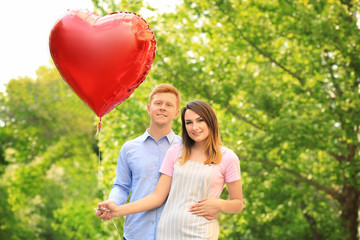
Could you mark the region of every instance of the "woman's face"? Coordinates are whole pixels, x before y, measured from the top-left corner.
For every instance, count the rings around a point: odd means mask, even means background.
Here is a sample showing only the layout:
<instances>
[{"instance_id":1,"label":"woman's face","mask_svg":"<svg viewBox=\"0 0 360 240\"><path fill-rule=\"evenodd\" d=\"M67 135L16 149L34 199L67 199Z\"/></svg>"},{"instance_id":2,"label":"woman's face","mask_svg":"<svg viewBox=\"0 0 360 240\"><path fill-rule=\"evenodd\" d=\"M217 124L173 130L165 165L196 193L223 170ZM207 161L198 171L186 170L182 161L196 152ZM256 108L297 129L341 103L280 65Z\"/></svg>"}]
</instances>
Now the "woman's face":
<instances>
[{"instance_id":1,"label":"woman's face","mask_svg":"<svg viewBox=\"0 0 360 240\"><path fill-rule=\"evenodd\" d=\"M209 135L209 128L206 123L205 120L192 110L188 109L185 113L184 117L186 130L190 138L196 142L196 143L200 143L204 142L205 143Z\"/></svg>"}]
</instances>

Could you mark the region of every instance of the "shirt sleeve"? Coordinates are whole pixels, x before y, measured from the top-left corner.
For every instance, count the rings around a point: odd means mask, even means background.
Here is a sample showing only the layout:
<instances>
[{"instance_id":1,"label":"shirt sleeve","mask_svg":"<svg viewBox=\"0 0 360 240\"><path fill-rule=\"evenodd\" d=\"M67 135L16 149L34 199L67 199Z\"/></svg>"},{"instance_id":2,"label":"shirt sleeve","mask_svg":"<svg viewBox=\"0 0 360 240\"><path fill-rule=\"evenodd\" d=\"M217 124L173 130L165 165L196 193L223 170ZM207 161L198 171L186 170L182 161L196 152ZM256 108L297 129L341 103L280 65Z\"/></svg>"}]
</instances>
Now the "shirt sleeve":
<instances>
[{"instance_id":1,"label":"shirt sleeve","mask_svg":"<svg viewBox=\"0 0 360 240\"><path fill-rule=\"evenodd\" d=\"M174 166L179 156L180 146L180 144L177 144L168 149L161 167L159 171L162 173L167 175L171 177L173 176Z\"/></svg>"},{"instance_id":2,"label":"shirt sleeve","mask_svg":"<svg viewBox=\"0 0 360 240\"><path fill-rule=\"evenodd\" d=\"M127 162L126 145L124 145L120 151L118 158L118 160L116 170L116 178L109 196L108 200L112 200L118 205L120 205L125 204L130 192L131 186L131 171Z\"/></svg>"},{"instance_id":3,"label":"shirt sleeve","mask_svg":"<svg viewBox=\"0 0 360 240\"><path fill-rule=\"evenodd\" d=\"M226 154L224 154L223 164L224 162L225 176L225 182L233 182L238 180L241 179L240 162L239 158L237 156L233 151L229 150L228 149Z\"/></svg>"}]
</instances>

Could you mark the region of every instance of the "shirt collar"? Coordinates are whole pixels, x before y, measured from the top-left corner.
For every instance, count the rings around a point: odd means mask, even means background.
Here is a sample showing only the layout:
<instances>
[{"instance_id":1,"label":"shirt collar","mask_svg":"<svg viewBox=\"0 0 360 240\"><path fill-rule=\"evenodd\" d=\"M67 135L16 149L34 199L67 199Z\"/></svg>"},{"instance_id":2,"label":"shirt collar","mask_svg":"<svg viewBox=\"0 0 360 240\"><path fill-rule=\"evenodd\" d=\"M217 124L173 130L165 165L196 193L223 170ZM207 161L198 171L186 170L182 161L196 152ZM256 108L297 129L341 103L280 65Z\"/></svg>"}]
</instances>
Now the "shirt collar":
<instances>
[{"instance_id":1,"label":"shirt collar","mask_svg":"<svg viewBox=\"0 0 360 240\"><path fill-rule=\"evenodd\" d=\"M147 129L144 134L140 136L140 140L143 141L147 140L148 137L152 137L151 136L148 131L148 129Z\"/></svg>"},{"instance_id":2,"label":"shirt collar","mask_svg":"<svg viewBox=\"0 0 360 240\"><path fill-rule=\"evenodd\" d=\"M175 138L176 135L175 134L172 129L166 136L165 136L170 144L172 143ZM147 129L143 135L141 137L141 141L145 141L146 140L150 137L151 138L153 138L150 134L148 130L150 129Z\"/></svg>"},{"instance_id":3,"label":"shirt collar","mask_svg":"<svg viewBox=\"0 0 360 240\"><path fill-rule=\"evenodd\" d=\"M171 145L171 143L172 143L175 138L175 134L172 129L169 134L166 135L166 137Z\"/></svg>"}]
</instances>

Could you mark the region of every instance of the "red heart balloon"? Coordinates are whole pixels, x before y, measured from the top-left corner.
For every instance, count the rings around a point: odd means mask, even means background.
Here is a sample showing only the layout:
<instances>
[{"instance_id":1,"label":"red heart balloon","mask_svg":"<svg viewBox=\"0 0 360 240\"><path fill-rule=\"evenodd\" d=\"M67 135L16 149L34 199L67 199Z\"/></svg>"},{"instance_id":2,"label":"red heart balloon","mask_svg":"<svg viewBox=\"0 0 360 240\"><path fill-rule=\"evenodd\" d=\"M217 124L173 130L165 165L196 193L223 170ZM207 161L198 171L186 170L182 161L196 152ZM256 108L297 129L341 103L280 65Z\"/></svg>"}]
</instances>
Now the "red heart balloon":
<instances>
[{"instance_id":1,"label":"red heart balloon","mask_svg":"<svg viewBox=\"0 0 360 240\"><path fill-rule=\"evenodd\" d=\"M102 17L99 16L86 10L69 10L63 17L58 20L52 29L50 34L49 41L50 52L56 66L63 78L73 90L100 118L109 112L115 107L127 99L131 94L145 79L150 69L155 56L156 42L154 35L145 20L133 13L115 13Z\"/></svg>"}]
</instances>

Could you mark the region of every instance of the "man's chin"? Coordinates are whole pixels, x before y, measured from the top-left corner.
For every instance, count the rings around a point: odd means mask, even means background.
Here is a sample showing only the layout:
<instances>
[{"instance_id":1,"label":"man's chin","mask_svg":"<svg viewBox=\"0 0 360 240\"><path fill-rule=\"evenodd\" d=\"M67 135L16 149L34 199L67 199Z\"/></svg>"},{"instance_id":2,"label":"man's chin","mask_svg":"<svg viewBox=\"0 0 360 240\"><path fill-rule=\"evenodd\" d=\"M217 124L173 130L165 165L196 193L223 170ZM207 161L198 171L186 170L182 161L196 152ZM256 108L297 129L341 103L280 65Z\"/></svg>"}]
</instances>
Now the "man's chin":
<instances>
[{"instance_id":1,"label":"man's chin","mask_svg":"<svg viewBox=\"0 0 360 240\"><path fill-rule=\"evenodd\" d=\"M168 121L168 119L157 119L159 120L155 121L156 124L160 126L166 126L170 124L171 122Z\"/></svg>"}]
</instances>

